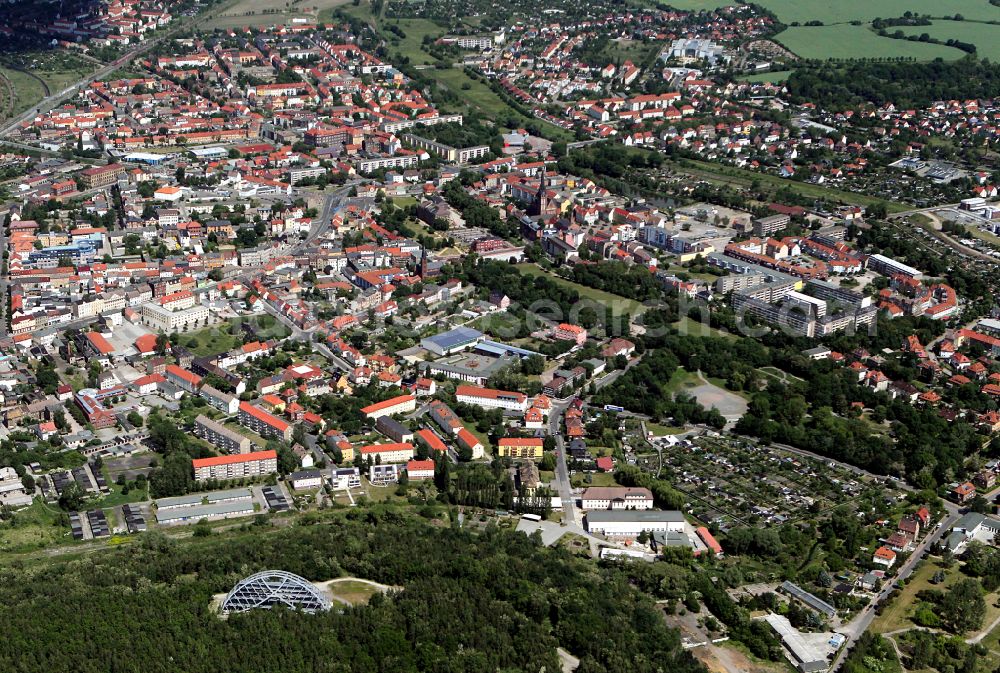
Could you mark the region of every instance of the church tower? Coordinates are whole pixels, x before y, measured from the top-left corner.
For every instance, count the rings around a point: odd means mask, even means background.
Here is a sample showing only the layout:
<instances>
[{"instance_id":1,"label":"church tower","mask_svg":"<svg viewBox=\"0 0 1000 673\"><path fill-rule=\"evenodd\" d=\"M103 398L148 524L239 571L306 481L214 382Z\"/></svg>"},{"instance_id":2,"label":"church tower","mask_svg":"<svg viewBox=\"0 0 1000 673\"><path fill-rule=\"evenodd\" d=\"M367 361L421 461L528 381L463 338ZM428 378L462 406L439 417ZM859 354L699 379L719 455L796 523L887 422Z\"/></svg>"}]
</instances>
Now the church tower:
<instances>
[{"instance_id":1,"label":"church tower","mask_svg":"<svg viewBox=\"0 0 1000 673\"><path fill-rule=\"evenodd\" d=\"M528 210L528 216L542 216L546 211L548 207L547 196L547 177L545 165L543 161L542 172L539 187L534 199Z\"/></svg>"}]
</instances>

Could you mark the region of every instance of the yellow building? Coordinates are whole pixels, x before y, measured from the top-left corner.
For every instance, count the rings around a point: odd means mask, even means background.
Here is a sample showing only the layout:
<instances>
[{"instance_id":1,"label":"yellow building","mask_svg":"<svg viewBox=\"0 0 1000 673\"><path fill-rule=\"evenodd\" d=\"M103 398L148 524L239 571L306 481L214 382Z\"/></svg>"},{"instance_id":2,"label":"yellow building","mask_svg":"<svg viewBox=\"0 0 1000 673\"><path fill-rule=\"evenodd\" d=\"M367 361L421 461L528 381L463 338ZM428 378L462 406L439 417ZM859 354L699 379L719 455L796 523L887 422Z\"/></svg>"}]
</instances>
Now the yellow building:
<instances>
[{"instance_id":1,"label":"yellow building","mask_svg":"<svg viewBox=\"0 0 1000 673\"><path fill-rule=\"evenodd\" d=\"M499 439L497 455L503 457L535 459L541 459L543 455L543 440L539 438L507 438Z\"/></svg>"}]
</instances>

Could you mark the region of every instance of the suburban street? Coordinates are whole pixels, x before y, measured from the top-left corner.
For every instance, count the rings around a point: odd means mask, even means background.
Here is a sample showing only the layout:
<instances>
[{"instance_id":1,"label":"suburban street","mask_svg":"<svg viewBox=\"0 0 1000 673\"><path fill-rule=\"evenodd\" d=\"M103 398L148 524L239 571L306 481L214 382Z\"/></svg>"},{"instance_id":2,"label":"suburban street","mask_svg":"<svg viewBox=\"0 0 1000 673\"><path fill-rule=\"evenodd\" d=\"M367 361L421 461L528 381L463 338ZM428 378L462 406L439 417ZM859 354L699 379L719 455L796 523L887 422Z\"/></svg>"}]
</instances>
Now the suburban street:
<instances>
[{"instance_id":1,"label":"suburban street","mask_svg":"<svg viewBox=\"0 0 1000 673\"><path fill-rule=\"evenodd\" d=\"M561 499L564 516L563 522L567 525L582 529L576 517L576 511L567 462L565 441L561 432L562 417L570 401L553 401L549 419L549 434L555 438L557 463L555 472L558 491Z\"/></svg>"},{"instance_id":2,"label":"suburban street","mask_svg":"<svg viewBox=\"0 0 1000 673\"><path fill-rule=\"evenodd\" d=\"M906 561L899 569L892 582L887 582L864 610L851 622L839 631L847 636L847 640L834 660L830 669L830 673L836 673L842 665L849 651L857 640L870 626L877 615L875 608L885 601L897 583L908 578L930 547L948 533L961 516L956 507L948 507L949 513L941 520L940 525L917 546Z\"/></svg>"}]
</instances>

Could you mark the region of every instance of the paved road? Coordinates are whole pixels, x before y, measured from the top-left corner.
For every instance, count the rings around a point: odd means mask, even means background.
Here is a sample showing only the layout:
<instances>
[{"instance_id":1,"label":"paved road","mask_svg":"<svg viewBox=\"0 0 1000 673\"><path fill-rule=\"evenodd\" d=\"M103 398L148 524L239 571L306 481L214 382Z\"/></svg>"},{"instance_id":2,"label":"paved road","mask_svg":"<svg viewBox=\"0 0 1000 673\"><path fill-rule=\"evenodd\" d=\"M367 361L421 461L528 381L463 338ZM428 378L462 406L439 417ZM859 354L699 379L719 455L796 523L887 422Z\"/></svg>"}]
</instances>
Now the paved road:
<instances>
[{"instance_id":1,"label":"paved road","mask_svg":"<svg viewBox=\"0 0 1000 673\"><path fill-rule=\"evenodd\" d=\"M556 475L557 488L562 502L564 515L563 522L568 526L580 527L576 517L576 509L567 464L565 443L561 431L562 419L566 409L569 405L568 401L553 402L549 418L549 433L556 439L556 452L557 456Z\"/></svg>"}]
</instances>

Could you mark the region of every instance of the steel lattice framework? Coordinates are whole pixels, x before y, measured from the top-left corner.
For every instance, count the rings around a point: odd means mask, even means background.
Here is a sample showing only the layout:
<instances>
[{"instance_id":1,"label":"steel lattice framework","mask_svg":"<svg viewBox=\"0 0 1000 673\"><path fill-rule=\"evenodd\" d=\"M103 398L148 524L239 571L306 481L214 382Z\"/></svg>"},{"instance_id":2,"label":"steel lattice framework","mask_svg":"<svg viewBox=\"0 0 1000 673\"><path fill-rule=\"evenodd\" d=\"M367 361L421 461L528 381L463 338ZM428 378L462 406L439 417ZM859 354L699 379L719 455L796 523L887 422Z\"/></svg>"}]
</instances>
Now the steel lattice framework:
<instances>
[{"instance_id":1,"label":"steel lattice framework","mask_svg":"<svg viewBox=\"0 0 1000 673\"><path fill-rule=\"evenodd\" d=\"M277 570L268 570L253 574L238 582L226 596L221 605L221 610L223 614L243 612L253 609L269 609L276 604L310 613L329 610L331 606L330 601L320 593L318 589L305 579L289 572Z\"/></svg>"}]
</instances>

